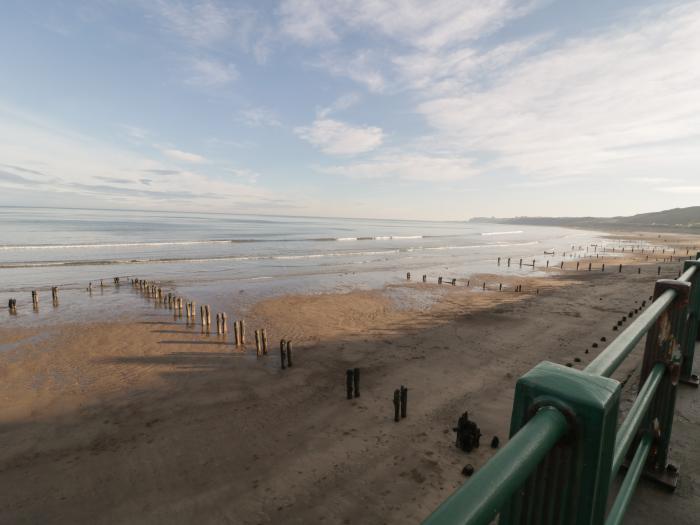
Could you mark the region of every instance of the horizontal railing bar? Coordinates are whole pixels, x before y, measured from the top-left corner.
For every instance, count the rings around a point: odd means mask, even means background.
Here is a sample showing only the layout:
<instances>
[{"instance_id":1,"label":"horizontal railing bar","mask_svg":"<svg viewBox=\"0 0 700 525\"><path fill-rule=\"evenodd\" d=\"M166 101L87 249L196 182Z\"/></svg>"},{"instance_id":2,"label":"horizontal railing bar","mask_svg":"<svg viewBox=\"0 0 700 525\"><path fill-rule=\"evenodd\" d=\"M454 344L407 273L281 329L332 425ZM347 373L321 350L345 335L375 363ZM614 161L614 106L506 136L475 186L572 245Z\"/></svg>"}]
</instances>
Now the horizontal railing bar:
<instances>
[{"instance_id":1,"label":"horizontal railing bar","mask_svg":"<svg viewBox=\"0 0 700 525\"><path fill-rule=\"evenodd\" d=\"M678 293L672 289L667 289L625 330L600 354L583 370L591 374L609 377L636 346L636 345L673 301Z\"/></svg>"},{"instance_id":2,"label":"horizontal railing bar","mask_svg":"<svg viewBox=\"0 0 700 525\"><path fill-rule=\"evenodd\" d=\"M665 372L666 366L662 363L657 363L653 368L639 392L627 416L621 425L617 432L613 460L611 475L611 481L615 477L634 438L641 422L644 417Z\"/></svg>"},{"instance_id":3,"label":"horizontal railing bar","mask_svg":"<svg viewBox=\"0 0 700 525\"><path fill-rule=\"evenodd\" d=\"M542 407L527 424L518 431L500 451L496 454L466 483L459 488L432 513L422 524L426 525L487 525L505 505L512 494L522 486L541 461L567 430L567 422L562 413L554 407Z\"/></svg>"},{"instance_id":4,"label":"horizontal railing bar","mask_svg":"<svg viewBox=\"0 0 700 525\"><path fill-rule=\"evenodd\" d=\"M692 266L686 270L682 275L678 277L678 281L686 282L690 282L692 279L697 267L696 266Z\"/></svg>"},{"instance_id":5,"label":"horizontal railing bar","mask_svg":"<svg viewBox=\"0 0 700 525\"><path fill-rule=\"evenodd\" d=\"M622 521L641 474L651 447L652 440L651 435L647 434L642 438L633 458L629 468L605 523L605 525L619 525Z\"/></svg>"}]
</instances>

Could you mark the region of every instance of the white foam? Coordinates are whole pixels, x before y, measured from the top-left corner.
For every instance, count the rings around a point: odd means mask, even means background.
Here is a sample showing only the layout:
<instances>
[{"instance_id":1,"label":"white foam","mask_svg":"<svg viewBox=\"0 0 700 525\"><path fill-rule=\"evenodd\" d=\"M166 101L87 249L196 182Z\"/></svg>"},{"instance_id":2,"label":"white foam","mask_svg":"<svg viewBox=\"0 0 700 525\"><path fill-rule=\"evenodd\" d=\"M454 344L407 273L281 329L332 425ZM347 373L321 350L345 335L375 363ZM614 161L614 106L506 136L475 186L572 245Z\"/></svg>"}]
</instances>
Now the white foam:
<instances>
[{"instance_id":1,"label":"white foam","mask_svg":"<svg viewBox=\"0 0 700 525\"><path fill-rule=\"evenodd\" d=\"M514 231L508 231L488 232L482 232L481 235L484 236L504 235L515 234L520 234L524 232L521 230L516 230Z\"/></svg>"}]
</instances>

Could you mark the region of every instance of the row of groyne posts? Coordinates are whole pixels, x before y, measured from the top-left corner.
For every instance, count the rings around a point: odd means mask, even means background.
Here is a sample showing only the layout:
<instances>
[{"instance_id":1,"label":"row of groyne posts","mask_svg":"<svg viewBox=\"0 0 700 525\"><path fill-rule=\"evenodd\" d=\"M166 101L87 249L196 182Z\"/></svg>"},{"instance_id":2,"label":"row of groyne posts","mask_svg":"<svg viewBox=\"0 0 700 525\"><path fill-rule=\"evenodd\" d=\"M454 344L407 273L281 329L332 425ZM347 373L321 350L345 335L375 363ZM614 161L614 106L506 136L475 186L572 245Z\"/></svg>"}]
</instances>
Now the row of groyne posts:
<instances>
[{"instance_id":1,"label":"row of groyne posts","mask_svg":"<svg viewBox=\"0 0 700 525\"><path fill-rule=\"evenodd\" d=\"M453 286L457 286L457 278L453 278L445 279L441 276L437 278L437 283L441 285L446 282ZM522 285L518 284L513 287L513 292L523 292ZM422 283L428 283L428 278L427 274L422 274ZM485 291L488 287L487 283L483 280L481 288ZM498 290L503 292L504 287L502 283L498 283ZM409 282L411 279L411 272L407 272L406 278ZM466 283L466 287L471 287L471 279L467 279ZM535 291L536 294L539 294L539 287Z\"/></svg>"},{"instance_id":2,"label":"row of groyne posts","mask_svg":"<svg viewBox=\"0 0 700 525\"><path fill-rule=\"evenodd\" d=\"M195 326L197 321L197 305L195 301L191 301L174 293L164 290L157 281L146 280L127 277L132 288L141 293L143 297L153 300L155 305L164 307L172 310L174 319L183 318L183 312L188 326ZM291 340L280 339L280 360L282 369L293 366L293 344ZM268 355L268 341L266 329L262 328L254 332L257 356ZM205 304L200 306L199 318L201 323L201 333L207 335L211 334L211 312L210 305ZM236 347L244 347L246 343L246 326L243 320L233 321L234 342ZM228 315L224 312L216 313L216 334L226 339L228 332ZM31 290L32 307L35 312L39 311L40 290ZM53 307L59 307L59 286L52 286L51 290ZM8 308L11 315L17 315L17 298L10 298L8 302ZM112 277L113 285L116 289L121 286L121 277ZM86 290L92 295L93 283L89 282ZM104 279L100 279L99 284L100 290L105 288Z\"/></svg>"},{"instance_id":3,"label":"row of groyne posts","mask_svg":"<svg viewBox=\"0 0 700 525\"><path fill-rule=\"evenodd\" d=\"M686 255L676 255L676 248L659 248L658 251L665 256L660 259L655 257L654 262L671 263L692 260L690 249L686 249ZM575 262L575 271L581 270L606 272L606 265L603 261L599 267L594 267L593 261L589 260L586 268L585 261L582 269L580 260ZM557 268L561 270L574 270L573 265L565 265L563 258L567 257L567 252L562 252L562 259L558 265L550 266L549 258L545 260L544 269ZM626 247L620 249L600 247L602 252L598 253L599 245L591 245L597 259L601 253L625 253ZM519 258L517 268L530 267L534 270L537 266L536 258L528 262L523 258ZM446 283L457 287L457 278L438 276L436 282L440 285ZM504 289L511 289L515 292L523 292L522 284L516 284L509 288L501 283L497 283L498 291L504 291ZM496 263L499 268L503 264L510 269L513 258L509 257L498 257ZM609 264L607 269L617 270L618 273L623 273L623 264ZM630 253L645 253L645 248L638 246L636 252L634 245L626 251ZM494 289L486 281L481 281L481 290ZM649 253L653 254L657 252L657 248L646 248L647 252L645 262L649 260ZM635 268L637 274L643 273L640 265L630 265ZM656 266L656 275L661 276L662 266ZM428 283L428 275L422 274L422 283ZM406 272L406 278L409 282L412 277L410 272ZM555 251L545 252L545 255L555 256ZM467 279L466 286L471 288L471 279ZM539 295L540 289L535 288L534 293ZM569 252L570 257L577 257L580 255L574 255ZM583 256L590 259L590 255ZM680 269L677 276L681 275ZM584 249L580 245L579 250Z\"/></svg>"},{"instance_id":4,"label":"row of groyne posts","mask_svg":"<svg viewBox=\"0 0 700 525\"><path fill-rule=\"evenodd\" d=\"M197 318L197 303L163 290L157 282L133 278L129 280L132 287L142 293L144 297L154 300L156 305L161 305L174 311L174 318L182 318L184 309L187 326L196 326ZM282 369L293 366L292 354L293 350L293 345L291 340L280 339L280 357ZM257 356L268 355L268 341L266 329L262 328L254 331L254 335ZM241 347L246 345L246 326L244 320L234 320L232 324L235 346ZM199 309L199 316L201 328L201 333L207 335L211 333L211 307L207 304L202 304ZM228 316L226 312L216 313L216 334L225 338L229 332L228 327Z\"/></svg>"},{"instance_id":5,"label":"row of groyne posts","mask_svg":"<svg viewBox=\"0 0 700 525\"><path fill-rule=\"evenodd\" d=\"M651 303L601 353L582 370L544 361L517 380L510 426L510 440L477 472L436 509L423 523L429 525L487 525L498 516L498 524L617 525L621 523L641 476L674 490L680 474L678 463L671 462L669 454L677 393L682 384L698 386L699 380L693 369L694 354L700 331L700 255L699 251L691 260L684 261L682 274L676 279L656 280ZM622 383L611 377L646 335L637 395L624 420L619 424ZM618 474L626 471L616 491Z\"/></svg>"}]
</instances>

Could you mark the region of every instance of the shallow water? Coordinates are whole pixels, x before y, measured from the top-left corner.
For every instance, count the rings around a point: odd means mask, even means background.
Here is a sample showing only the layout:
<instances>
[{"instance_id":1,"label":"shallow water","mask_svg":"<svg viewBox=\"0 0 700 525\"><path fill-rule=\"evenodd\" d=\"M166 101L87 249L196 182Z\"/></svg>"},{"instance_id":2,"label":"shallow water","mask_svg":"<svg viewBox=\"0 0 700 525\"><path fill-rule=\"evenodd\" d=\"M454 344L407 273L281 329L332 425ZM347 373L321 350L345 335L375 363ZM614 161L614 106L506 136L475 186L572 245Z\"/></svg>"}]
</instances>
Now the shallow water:
<instances>
[{"instance_id":1,"label":"shallow water","mask_svg":"<svg viewBox=\"0 0 700 525\"><path fill-rule=\"evenodd\" d=\"M439 277L463 279L478 272L533 274L532 268L518 268L518 258L557 265L566 251L566 259L584 254L587 245L601 242L601 234L561 228L446 222L237 215L194 213L16 208L0 208L0 304L5 305L10 297L17 297L25 320L40 318L49 321L79 320L91 316L103 318L125 308L153 308L134 300L130 288L112 289L113 276L159 280L177 289L178 293L201 302L244 308L258 299L284 293L307 293L378 288L388 283L404 281L408 270L417 281L426 273L431 281ZM32 289L42 289L40 312L26 315L30 310ZM51 308L49 286L60 286L61 307ZM89 282L93 283L92 297L85 291ZM510 269L504 264L507 257L514 258ZM500 268L495 264L498 257L504 258ZM106 288L97 285L103 278ZM554 250L555 256L543 255Z\"/></svg>"}]
</instances>

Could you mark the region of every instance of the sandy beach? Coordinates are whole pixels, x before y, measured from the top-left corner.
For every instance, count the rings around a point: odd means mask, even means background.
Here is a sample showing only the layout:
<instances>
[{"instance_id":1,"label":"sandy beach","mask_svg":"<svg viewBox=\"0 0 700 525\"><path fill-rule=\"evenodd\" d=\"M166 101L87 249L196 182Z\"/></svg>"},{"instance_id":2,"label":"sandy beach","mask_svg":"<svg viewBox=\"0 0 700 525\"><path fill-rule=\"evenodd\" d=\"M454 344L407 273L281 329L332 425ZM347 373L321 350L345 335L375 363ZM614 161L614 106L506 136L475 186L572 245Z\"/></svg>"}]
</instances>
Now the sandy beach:
<instances>
[{"instance_id":1,"label":"sandy beach","mask_svg":"<svg viewBox=\"0 0 700 525\"><path fill-rule=\"evenodd\" d=\"M0 500L0 523L418 523L465 480L460 471L468 463L478 469L495 451L488 446L494 435L506 442L516 379L543 359L582 368L614 338L613 324L651 295L659 264L662 277L675 277L681 263L649 261L631 253L608 263L629 265L624 272L553 270L543 277L472 275L472 287L411 281L377 290L274 297L258 302L245 313L248 345L236 349L231 336L202 335L199 324L191 328L162 308L135 317L126 312L109 321L17 328L0 325ZM452 428L464 410L477 422L483 435L480 448L468 455L455 447ZM402 384L408 387L408 417L397 424L393 420L392 393ZM345 370L361 368L361 397L345 399ZM251 330L265 326L271 344L268 356L256 357ZM294 367L280 370L278 343L281 338L294 341ZM640 358L632 356L615 375L621 381L633 376ZM663 236L665 245L680 247L699 242L688 236ZM634 395L634 380L625 389L628 400ZM134 291L133 302L145 301ZM511 290L522 283L522 294ZM631 265L644 268L638 275Z\"/></svg>"}]
</instances>

